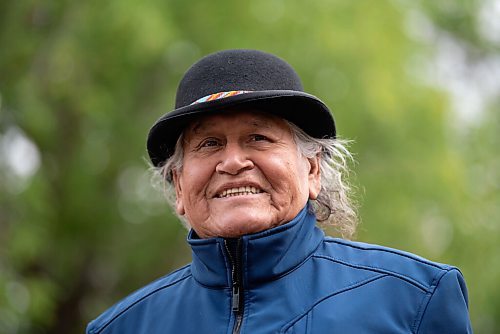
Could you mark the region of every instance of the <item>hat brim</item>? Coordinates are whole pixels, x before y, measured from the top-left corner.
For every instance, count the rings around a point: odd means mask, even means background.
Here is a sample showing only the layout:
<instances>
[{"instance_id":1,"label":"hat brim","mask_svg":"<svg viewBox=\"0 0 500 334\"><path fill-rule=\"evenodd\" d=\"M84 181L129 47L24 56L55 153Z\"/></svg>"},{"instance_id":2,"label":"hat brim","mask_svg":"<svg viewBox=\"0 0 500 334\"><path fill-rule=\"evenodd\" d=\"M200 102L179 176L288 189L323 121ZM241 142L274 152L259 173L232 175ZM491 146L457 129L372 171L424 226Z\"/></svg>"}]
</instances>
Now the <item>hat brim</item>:
<instances>
[{"instance_id":1,"label":"hat brim","mask_svg":"<svg viewBox=\"0 0 500 334\"><path fill-rule=\"evenodd\" d=\"M328 107L320 100L314 96L300 91L274 90L267 91L255 91L210 101L184 106L162 116L151 128L148 136L147 145L148 154L154 166L158 167L173 154L177 140L187 125L196 118L216 112L224 112L240 107L251 107L257 110L278 116L292 122L312 137L319 138L336 138L336 132L334 119Z\"/></svg>"}]
</instances>

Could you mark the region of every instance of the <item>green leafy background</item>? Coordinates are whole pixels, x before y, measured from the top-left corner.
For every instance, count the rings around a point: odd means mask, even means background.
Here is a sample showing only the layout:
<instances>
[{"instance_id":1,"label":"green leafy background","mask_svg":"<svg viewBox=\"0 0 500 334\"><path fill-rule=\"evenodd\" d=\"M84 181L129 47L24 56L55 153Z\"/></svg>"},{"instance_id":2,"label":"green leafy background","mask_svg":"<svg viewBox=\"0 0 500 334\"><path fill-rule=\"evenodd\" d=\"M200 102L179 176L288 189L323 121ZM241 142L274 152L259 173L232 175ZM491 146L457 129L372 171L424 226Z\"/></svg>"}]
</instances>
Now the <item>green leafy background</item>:
<instances>
[{"instance_id":1,"label":"green leafy background","mask_svg":"<svg viewBox=\"0 0 500 334\"><path fill-rule=\"evenodd\" d=\"M0 333L83 333L86 323L127 294L190 260L185 231L166 205L161 192L152 185L144 142L150 126L162 113L172 110L176 86L184 71L201 56L224 48L255 48L274 53L288 60L300 74L307 91L320 97L332 108L341 137L355 140L352 146L357 162L353 167L352 181L356 188L362 222L356 239L398 248L460 267L468 283L471 316L475 333L497 333L500 329L500 191L499 125L500 87L500 3L494 0L390 1L286 0L225 1L145 0L69 1L1 0L0 13Z\"/></svg>"}]
</instances>

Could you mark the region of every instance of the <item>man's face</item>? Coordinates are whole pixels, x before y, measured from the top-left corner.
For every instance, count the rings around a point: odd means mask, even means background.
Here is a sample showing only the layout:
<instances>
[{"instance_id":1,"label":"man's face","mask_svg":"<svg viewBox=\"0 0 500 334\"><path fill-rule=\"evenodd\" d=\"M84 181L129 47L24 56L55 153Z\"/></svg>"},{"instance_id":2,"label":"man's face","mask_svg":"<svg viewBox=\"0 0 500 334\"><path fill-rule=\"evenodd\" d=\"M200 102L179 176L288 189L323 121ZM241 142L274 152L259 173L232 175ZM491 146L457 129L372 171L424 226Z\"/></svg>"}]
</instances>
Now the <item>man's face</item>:
<instances>
[{"instance_id":1,"label":"man's face","mask_svg":"<svg viewBox=\"0 0 500 334\"><path fill-rule=\"evenodd\" d=\"M205 238L217 236L224 237L235 237L268 229L285 223L293 219L306 204L309 198L315 199L320 191L319 157L308 159L299 153L288 126L282 119L261 113L244 111L220 114L204 117L192 123L185 131L184 153L182 170L172 172L177 196L176 209L179 214L184 216L199 236Z\"/></svg>"}]
</instances>

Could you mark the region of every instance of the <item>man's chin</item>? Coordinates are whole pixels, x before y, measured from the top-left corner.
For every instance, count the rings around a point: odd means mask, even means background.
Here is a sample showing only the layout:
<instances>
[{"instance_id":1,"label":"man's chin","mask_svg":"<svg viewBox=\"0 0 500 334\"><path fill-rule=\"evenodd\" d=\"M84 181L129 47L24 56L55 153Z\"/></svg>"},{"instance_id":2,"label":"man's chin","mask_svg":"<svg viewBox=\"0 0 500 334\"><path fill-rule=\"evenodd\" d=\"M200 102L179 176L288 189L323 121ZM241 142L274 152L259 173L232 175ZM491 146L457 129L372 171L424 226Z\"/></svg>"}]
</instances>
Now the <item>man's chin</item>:
<instances>
[{"instance_id":1,"label":"man's chin","mask_svg":"<svg viewBox=\"0 0 500 334\"><path fill-rule=\"evenodd\" d=\"M257 233L270 228L273 227L271 221L269 221L269 216L265 217L259 217L254 214L249 213L248 210L242 210L242 212L233 212L225 214L221 221L219 221L219 226L221 231L223 231L221 237L235 238L240 237L244 235ZM238 211L236 210L230 210L233 211Z\"/></svg>"}]
</instances>

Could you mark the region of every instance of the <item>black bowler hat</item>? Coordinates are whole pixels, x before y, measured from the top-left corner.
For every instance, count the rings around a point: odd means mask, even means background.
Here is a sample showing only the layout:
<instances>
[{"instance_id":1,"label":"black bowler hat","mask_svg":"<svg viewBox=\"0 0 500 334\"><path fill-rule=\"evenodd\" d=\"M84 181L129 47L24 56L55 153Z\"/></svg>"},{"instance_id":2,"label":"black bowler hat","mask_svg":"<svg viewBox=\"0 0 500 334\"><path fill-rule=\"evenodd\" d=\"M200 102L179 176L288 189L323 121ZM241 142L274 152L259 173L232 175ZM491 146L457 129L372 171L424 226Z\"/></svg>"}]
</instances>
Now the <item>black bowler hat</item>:
<instances>
[{"instance_id":1,"label":"black bowler hat","mask_svg":"<svg viewBox=\"0 0 500 334\"><path fill-rule=\"evenodd\" d=\"M224 112L234 110L240 107L250 107L260 111L276 115L290 121L313 137L318 138L335 138L336 132L334 120L327 106L315 96L305 93L300 78L291 66L283 60L271 54L255 50L238 49L221 51L208 55L197 62L186 72L177 89L175 110L164 115L154 124L149 133L147 147L150 158L154 166L159 166L174 153L175 145L180 135L189 122L200 116L208 115L214 112Z\"/></svg>"}]
</instances>

